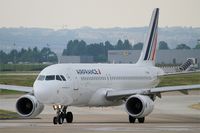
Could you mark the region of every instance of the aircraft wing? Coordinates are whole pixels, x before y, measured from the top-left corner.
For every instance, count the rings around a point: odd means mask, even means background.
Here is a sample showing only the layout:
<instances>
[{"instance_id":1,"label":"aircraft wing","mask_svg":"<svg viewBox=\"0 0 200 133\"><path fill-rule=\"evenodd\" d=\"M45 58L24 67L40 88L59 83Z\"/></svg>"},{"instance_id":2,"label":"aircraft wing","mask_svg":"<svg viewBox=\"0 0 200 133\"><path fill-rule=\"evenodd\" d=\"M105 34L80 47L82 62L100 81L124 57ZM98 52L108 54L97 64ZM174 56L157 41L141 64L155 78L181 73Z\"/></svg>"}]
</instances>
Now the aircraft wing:
<instances>
[{"instance_id":1,"label":"aircraft wing","mask_svg":"<svg viewBox=\"0 0 200 133\"><path fill-rule=\"evenodd\" d=\"M167 92L178 91L182 92L184 94L188 94L187 90L200 90L200 84L195 84L197 85L190 85L174 86L161 87L151 88L135 89L119 90L111 90L107 92L106 98L110 100L113 100L126 98L132 95L138 94L149 95L154 94L159 97L161 98L161 93Z\"/></svg>"},{"instance_id":2,"label":"aircraft wing","mask_svg":"<svg viewBox=\"0 0 200 133\"><path fill-rule=\"evenodd\" d=\"M33 91L33 87L21 86L10 85L6 85L0 84L0 91L1 89L4 90L12 90L24 92L28 92L29 93Z\"/></svg>"}]
</instances>

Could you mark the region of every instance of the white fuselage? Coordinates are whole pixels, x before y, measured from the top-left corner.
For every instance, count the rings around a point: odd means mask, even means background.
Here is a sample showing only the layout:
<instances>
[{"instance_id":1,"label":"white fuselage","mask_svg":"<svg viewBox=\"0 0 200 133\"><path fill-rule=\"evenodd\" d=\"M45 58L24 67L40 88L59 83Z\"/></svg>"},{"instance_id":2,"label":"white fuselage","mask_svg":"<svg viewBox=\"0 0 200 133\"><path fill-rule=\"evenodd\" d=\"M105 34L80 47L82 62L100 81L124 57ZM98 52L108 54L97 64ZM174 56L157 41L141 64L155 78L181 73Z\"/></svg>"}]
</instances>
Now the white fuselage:
<instances>
[{"instance_id":1,"label":"white fuselage","mask_svg":"<svg viewBox=\"0 0 200 133\"><path fill-rule=\"evenodd\" d=\"M155 87L159 82L158 75L162 75L163 71L156 67L150 66L143 67L145 66L139 66L136 64L55 64L57 65L52 65L42 70L39 76L41 75L45 76L50 75L63 75L67 81L53 80L36 80L34 83L34 94L41 103L50 104L72 105L79 106L108 106L116 104L117 105L122 103L117 102L117 103L106 101L104 92L105 94L108 90L117 89L131 89L148 88Z\"/></svg>"}]
</instances>

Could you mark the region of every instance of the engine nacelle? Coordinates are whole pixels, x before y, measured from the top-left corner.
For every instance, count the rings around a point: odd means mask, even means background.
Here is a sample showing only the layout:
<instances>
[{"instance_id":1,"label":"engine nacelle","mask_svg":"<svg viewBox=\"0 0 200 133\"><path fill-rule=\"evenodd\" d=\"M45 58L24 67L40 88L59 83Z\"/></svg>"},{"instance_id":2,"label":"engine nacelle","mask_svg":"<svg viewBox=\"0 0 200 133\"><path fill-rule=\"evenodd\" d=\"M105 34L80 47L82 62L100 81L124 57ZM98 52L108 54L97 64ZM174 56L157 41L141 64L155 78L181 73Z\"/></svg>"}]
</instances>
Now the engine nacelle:
<instances>
[{"instance_id":1,"label":"engine nacelle","mask_svg":"<svg viewBox=\"0 0 200 133\"><path fill-rule=\"evenodd\" d=\"M17 112L20 116L25 117L31 118L36 116L40 114L43 110L44 109L44 105L41 103L32 95L27 94L27 95L22 96L17 100L16 104L16 108Z\"/></svg>"},{"instance_id":2,"label":"engine nacelle","mask_svg":"<svg viewBox=\"0 0 200 133\"><path fill-rule=\"evenodd\" d=\"M131 96L126 100L125 107L129 115L130 115L135 118L139 118L144 117L151 113L152 112L154 107L154 103L150 97L142 95L134 95L132 96Z\"/></svg>"}]
</instances>

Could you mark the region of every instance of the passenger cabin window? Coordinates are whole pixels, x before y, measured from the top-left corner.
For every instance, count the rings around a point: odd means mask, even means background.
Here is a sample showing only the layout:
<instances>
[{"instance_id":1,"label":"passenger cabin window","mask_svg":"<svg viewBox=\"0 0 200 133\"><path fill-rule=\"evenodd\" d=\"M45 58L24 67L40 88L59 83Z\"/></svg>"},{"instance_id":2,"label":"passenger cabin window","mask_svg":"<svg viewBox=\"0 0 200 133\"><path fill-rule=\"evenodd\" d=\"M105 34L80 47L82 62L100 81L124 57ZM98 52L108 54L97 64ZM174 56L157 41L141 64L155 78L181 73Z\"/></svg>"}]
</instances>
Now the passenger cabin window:
<instances>
[{"instance_id":1,"label":"passenger cabin window","mask_svg":"<svg viewBox=\"0 0 200 133\"><path fill-rule=\"evenodd\" d=\"M45 78L45 76L43 75L39 75L38 79L37 80L43 81Z\"/></svg>"},{"instance_id":2,"label":"passenger cabin window","mask_svg":"<svg viewBox=\"0 0 200 133\"><path fill-rule=\"evenodd\" d=\"M49 81L47 80L55 80L55 75L47 75L45 79L45 80Z\"/></svg>"},{"instance_id":3,"label":"passenger cabin window","mask_svg":"<svg viewBox=\"0 0 200 133\"><path fill-rule=\"evenodd\" d=\"M61 77L58 75L56 75L56 80L62 81Z\"/></svg>"},{"instance_id":4,"label":"passenger cabin window","mask_svg":"<svg viewBox=\"0 0 200 133\"><path fill-rule=\"evenodd\" d=\"M62 75L59 76L61 77L63 81L66 81L65 77Z\"/></svg>"}]
</instances>

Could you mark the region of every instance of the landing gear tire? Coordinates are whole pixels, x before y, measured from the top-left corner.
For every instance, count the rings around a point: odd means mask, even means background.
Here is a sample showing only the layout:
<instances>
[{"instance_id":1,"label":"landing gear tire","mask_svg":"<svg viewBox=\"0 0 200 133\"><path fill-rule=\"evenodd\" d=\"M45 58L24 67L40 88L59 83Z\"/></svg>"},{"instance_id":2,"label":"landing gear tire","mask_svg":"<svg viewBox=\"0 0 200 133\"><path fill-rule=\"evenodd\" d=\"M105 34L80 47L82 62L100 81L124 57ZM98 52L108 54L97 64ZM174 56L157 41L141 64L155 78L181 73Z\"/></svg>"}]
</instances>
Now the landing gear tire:
<instances>
[{"instance_id":1,"label":"landing gear tire","mask_svg":"<svg viewBox=\"0 0 200 133\"><path fill-rule=\"evenodd\" d=\"M53 119L53 123L55 126L58 122L58 121L57 117L54 117Z\"/></svg>"},{"instance_id":2,"label":"landing gear tire","mask_svg":"<svg viewBox=\"0 0 200 133\"><path fill-rule=\"evenodd\" d=\"M129 122L131 123L135 123L136 118L135 118L130 115L129 116Z\"/></svg>"},{"instance_id":3,"label":"landing gear tire","mask_svg":"<svg viewBox=\"0 0 200 133\"><path fill-rule=\"evenodd\" d=\"M62 115L59 115L58 118L58 122L59 124L63 124L63 119Z\"/></svg>"},{"instance_id":4,"label":"landing gear tire","mask_svg":"<svg viewBox=\"0 0 200 133\"><path fill-rule=\"evenodd\" d=\"M67 112L66 109L67 111L67 106L63 106L59 105L60 106L56 105L55 105L53 106L54 110L58 111L57 112L57 117L56 115L53 119L53 124L63 124L64 120L66 119L67 124L68 123L72 123L73 119L73 115L72 112Z\"/></svg>"},{"instance_id":5,"label":"landing gear tire","mask_svg":"<svg viewBox=\"0 0 200 133\"><path fill-rule=\"evenodd\" d=\"M72 123L73 119L73 115L72 112L67 112L66 117L67 124L68 123Z\"/></svg>"},{"instance_id":6,"label":"landing gear tire","mask_svg":"<svg viewBox=\"0 0 200 133\"><path fill-rule=\"evenodd\" d=\"M140 123L144 123L145 119L145 117L141 117L143 118L138 118L138 122Z\"/></svg>"}]
</instances>

